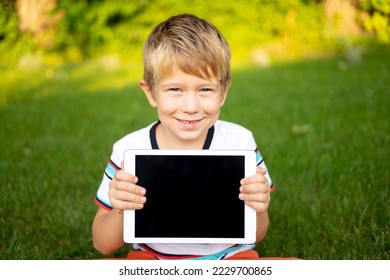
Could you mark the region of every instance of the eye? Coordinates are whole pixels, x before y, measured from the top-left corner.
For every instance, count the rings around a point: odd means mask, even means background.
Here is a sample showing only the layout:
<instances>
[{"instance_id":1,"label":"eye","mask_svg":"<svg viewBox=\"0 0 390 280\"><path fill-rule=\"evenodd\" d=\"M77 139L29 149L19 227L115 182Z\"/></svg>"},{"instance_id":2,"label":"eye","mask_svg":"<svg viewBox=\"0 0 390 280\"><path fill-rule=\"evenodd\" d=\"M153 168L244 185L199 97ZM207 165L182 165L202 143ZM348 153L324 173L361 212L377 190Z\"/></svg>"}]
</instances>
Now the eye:
<instances>
[{"instance_id":1,"label":"eye","mask_svg":"<svg viewBox=\"0 0 390 280\"><path fill-rule=\"evenodd\" d=\"M211 88L203 88L199 91L202 93L211 93L215 91Z\"/></svg>"},{"instance_id":2,"label":"eye","mask_svg":"<svg viewBox=\"0 0 390 280\"><path fill-rule=\"evenodd\" d=\"M205 95L207 96L211 95L216 91L212 88L206 88L208 87L200 89L200 93L201 95Z\"/></svg>"},{"instance_id":3,"label":"eye","mask_svg":"<svg viewBox=\"0 0 390 280\"><path fill-rule=\"evenodd\" d=\"M177 93L181 92L181 89L179 88L169 88L168 91L173 93Z\"/></svg>"}]
</instances>

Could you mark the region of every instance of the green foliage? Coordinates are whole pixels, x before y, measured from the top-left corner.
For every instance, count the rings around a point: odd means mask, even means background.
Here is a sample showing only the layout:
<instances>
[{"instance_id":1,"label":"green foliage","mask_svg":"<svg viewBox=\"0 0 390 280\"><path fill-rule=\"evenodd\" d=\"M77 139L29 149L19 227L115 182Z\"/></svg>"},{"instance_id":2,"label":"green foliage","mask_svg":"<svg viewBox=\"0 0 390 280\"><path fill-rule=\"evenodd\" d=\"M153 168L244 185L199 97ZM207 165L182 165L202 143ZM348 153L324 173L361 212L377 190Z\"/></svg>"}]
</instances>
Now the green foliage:
<instances>
[{"instance_id":1,"label":"green foliage","mask_svg":"<svg viewBox=\"0 0 390 280\"><path fill-rule=\"evenodd\" d=\"M65 16L58 27L58 33L64 35L59 37L54 43L52 50L65 53L70 52L75 52L84 57L95 57L102 53L129 53L131 49L138 48L142 45L144 38L141 38L142 32L139 32L143 24L138 21L139 14L143 13L146 8L146 1L95 1L73 1L61 0L58 5L57 10L65 12Z\"/></svg>"},{"instance_id":2,"label":"green foliage","mask_svg":"<svg viewBox=\"0 0 390 280\"><path fill-rule=\"evenodd\" d=\"M15 41L17 36L18 31L17 24L17 19L15 15L16 14L14 1L13 2L8 4L2 3L0 6L0 41L4 43L5 44L10 44L10 42Z\"/></svg>"},{"instance_id":3,"label":"green foliage","mask_svg":"<svg viewBox=\"0 0 390 280\"><path fill-rule=\"evenodd\" d=\"M56 57L63 61L77 61L87 58L97 58L103 55L116 55L123 60L137 62L141 60L143 43L153 27L170 16L179 13L193 13L214 23L229 41L234 53L233 62L239 63L253 59L259 49L266 52L273 59L293 58L316 55L333 50L339 38L328 32L324 17L323 1L309 0L290 0L286 1L250 0L230 1L227 5L226 1L190 0L166 0L162 1L150 0L128 0L124 1L90 0L73 1L69 0L58 0L56 8L51 14L62 13L62 17L55 27L55 36L50 36L51 40L50 44L40 45L29 32L19 34L14 1L7 1L0 5L0 57L4 63L14 63L24 55L36 53L47 58ZM388 22L386 1L367 0L362 2L362 7L368 11L376 10L366 22L367 29L374 30L382 41L386 41Z\"/></svg>"},{"instance_id":4,"label":"green foliage","mask_svg":"<svg viewBox=\"0 0 390 280\"><path fill-rule=\"evenodd\" d=\"M375 33L379 42L383 43L388 44L390 43L390 1L386 0L361 0L361 5L363 10L370 14L362 20L364 26L366 30Z\"/></svg>"},{"instance_id":5,"label":"green foliage","mask_svg":"<svg viewBox=\"0 0 390 280\"><path fill-rule=\"evenodd\" d=\"M19 55L34 50L34 46L33 42L31 38L27 33L26 36L20 36L18 28L18 20L16 12L15 1L5 1L0 3L0 59L5 58L12 60L12 59L16 60Z\"/></svg>"}]
</instances>

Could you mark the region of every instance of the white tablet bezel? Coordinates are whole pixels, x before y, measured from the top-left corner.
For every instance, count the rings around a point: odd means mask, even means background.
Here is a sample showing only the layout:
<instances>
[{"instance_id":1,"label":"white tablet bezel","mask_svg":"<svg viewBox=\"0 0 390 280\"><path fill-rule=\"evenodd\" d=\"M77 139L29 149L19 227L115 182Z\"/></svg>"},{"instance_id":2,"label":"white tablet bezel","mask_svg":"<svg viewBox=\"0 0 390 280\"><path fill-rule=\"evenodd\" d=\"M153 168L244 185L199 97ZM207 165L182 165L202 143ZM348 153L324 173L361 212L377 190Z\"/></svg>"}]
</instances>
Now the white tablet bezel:
<instances>
[{"instance_id":1,"label":"white tablet bezel","mask_svg":"<svg viewBox=\"0 0 390 280\"><path fill-rule=\"evenodd\" d=\"M162 237L164 238L152 237L135 237L135 211L143 211L141 210L124 210L123 233L123 238L126 243L208 243L241 244L251 244L255 242L256 236L256 213L254 209L245 204L244 215L244 238L190 238L186 237L172 238ZM245 177L253 176L256 172L256 155L254 151L244 150L161 150L157 149L145 150L132 150L130 149L125 151L124 156L124 170L132 174L135 174L135 159L137 155L192 155L197 156L202 155L213 156L211 155L222 156L243 156L245 163Z\"/></svg>"}]
</instances>

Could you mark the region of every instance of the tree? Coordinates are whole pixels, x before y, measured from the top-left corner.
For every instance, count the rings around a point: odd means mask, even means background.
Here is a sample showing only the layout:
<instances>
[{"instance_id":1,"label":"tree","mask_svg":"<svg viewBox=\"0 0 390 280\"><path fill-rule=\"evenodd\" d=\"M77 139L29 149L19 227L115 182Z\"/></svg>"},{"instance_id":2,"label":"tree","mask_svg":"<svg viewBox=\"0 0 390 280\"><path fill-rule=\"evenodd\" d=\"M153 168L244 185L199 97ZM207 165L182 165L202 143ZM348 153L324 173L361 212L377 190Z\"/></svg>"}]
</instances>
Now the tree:
<instances>
[{"instance_id":1,"label":"tree","mask_svg":"<svg viewBox=\"0 0 390 280\"><path fill-rule=\"evenodd\" d=\"M19 30L21 33L30 32L36 40L39 45L49 46L53 43L53 39L55 34L55 27L59 20L62 18L63 14L60 10L55 13L52 13L56 6L56 0L16 0L16 7L19 20Z\"/></svg>"}]
</instances>

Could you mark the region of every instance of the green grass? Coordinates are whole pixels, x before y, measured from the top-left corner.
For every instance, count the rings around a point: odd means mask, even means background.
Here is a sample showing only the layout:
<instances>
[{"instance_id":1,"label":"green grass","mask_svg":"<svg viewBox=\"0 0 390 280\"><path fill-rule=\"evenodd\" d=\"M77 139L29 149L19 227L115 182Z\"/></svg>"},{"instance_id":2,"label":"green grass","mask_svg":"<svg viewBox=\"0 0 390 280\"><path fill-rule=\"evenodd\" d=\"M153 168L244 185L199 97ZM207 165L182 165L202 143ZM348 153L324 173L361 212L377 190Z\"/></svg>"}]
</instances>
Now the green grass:
<instances>
[{"instance_id":1,"label":"green grass","mask_svg":"<svg viewBox=\"0 0 390 280\"><path fill-rule=\"evenodd\" d=\"M306 259L390 259L390 178L389 174L390 114L390 50L382 48L376 48L364 53L361 63L349 63L342 57L285 63L265 69L253 68L233 71L233 85L220 118L242 124L253 131L276 187L269 208L271 223L266 239L257 246L262 256L300 257ZM93 62L28 71L10 67L0 67L0 136L2 147L0 154L0 259L81 259L102 258L101 254L94 250L91 240L91 223L97 207L93 200L114 142L127 133L147 125L157 117L135 82L142 75L138 67L121 67L115 70L105 70ZM125 256L128 246L111 256Z\"/></svg>"}]
</instances>

